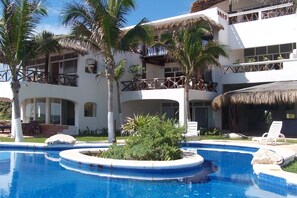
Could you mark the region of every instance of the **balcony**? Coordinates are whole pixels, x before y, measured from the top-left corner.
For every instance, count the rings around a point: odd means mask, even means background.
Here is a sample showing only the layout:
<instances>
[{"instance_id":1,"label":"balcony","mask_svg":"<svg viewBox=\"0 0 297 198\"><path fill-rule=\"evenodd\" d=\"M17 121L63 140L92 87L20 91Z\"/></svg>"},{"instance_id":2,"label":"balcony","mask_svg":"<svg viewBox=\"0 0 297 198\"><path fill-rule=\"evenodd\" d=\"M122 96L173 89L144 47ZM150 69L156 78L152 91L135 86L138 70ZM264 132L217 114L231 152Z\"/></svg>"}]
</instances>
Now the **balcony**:
<instances>
[{"instance_id":1,"label":"balcony","mask_svg":"<svg viewBox=\"0 0 297 198\"><path fill-rule=\"evenodd\" d=\"M167 51L165 47L161 46L156 46L152 47L146 47L144 50L144 55L142 56L143 60L147 63L163 66L164 66L166 61L166 57Z\"/></svg>"},{"instance_id":2,"label":"balcony","mask_svg":"<svg viewBox=\"0 0 297 198\"><path fill-rule=\"evenodd\" d=\"M26 71L21 71L19 74L18 80L21 81L33 82L37 83L50 84L60 85L69 86L77 86L77 82L78 76L77 74L66 74L50 73L46 74L44 71L34 70L24 70ZM3 70L1 71L0 72L0 82L7 82L11 80L11 72L8 70Z\"/></svg>"},{"instance_id":3,"label":"balcony","mask_svg":"<svg viewBox=\"0 0 297 198\"><path fill-rule=\"evenodd\" d=\"M283 60L264 61L259 62L243 63L239 64L227 65L222 67L223 69L224 74L235 73L255 72L263 71L276 70L282 70L283 68L283 63L290 60L286 59L285 59Z\"/></svg>"},{"instance_id":4,"label":"balcony","mask_svg":"<svg viewBox=\"0 0 297 198\"><path fill-rule=\"evenodd\" d=\"M123 81L121 82L122 86L122 91L135 91L146 90L167 89L171 89L184 88L185 86L185 76L182 76L178 77L169 77L161 79L162 78L146 79L142 79L135 81ZM199 90L199 91L216 92L216 89L217 83L211 82L206 82L201 79L199 80L192 78L190 82L190 89Z\"/></svg>"},{"instance_id":5,"label":"balcony","mask_svg":"<svg viewBox=\"0 0 297 198\"><path fill-rule=\"evenodd\" d=\"M257 62L245 63L229 65L222 66L222 78L221 80L222 84L236 84L257 83L264 83L278 81L287 81L296 80L296 75L297 69L296 65L297 61L296 57L291 59L288 59Z\"/></svg>"},{"instance_id":6,"label":"balcony","mask_svg":"<svg viewBox=\"0 0 297 198\"><path fill-rule=\"evenodd\" d=\"M247 10L249 11L240 12L232 14L229 14L229 19L228 17L229 23L230 25L240 23L254 21L267 19L277 17L284 16L292 14L295 14L294 7L293 3L287 3L283 4L267 7L257 9Z\"/></svg>"}]
</instances>

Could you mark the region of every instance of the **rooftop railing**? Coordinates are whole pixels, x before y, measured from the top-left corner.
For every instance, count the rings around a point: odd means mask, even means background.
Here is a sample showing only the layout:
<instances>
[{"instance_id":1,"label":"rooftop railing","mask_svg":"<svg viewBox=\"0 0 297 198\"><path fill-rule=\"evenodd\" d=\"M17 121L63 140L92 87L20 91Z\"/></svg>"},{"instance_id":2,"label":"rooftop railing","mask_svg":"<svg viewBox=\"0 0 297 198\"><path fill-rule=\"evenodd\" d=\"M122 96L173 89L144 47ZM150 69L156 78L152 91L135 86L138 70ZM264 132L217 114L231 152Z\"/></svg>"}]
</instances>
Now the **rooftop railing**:
<instances>
[{"instance_id":1,"label":"rooftop railing","mask_svg":"<svg viewBox=\"0 0 297 198\"><path fill-rule=\"evenodd\" d=\"M144 79L127 81L123 81L121 82L122 86L122 91L134 91L145 90L166 89L171 89L184 88L185 86L185 76L182 76L178 77L157 78L149 79ZM217 83L211 82L207 82L201 79L199 80L192 78L189 84L190 84L190 88L193 89L203 91L216 92L216 89Z\"/></svg>"},{"instance_id":2,"label":"rooftop railing","mask_svg":"<svg viewBox=\"0 0 297 198\"><path fill-rule=\"evenodd\" d=\"M78 76L77 74L66 74L50 73L46 74L44 71L34 70L27 70L23 71L19 72L18 80L21 81L33 82L37 83L52 84L70 86L77 86L77 82ZM1 71L0 72L0 82L7 82L11 81L11 74L10 70L3 70Z\"/></svg>"},{"instance_id":3,"label":"rooftop railing","mask_svg":"<svg viewBox=\"0 0 297 198\"><path fill-rule=\"evenodd\" d=\"M282 70L283 68L283 63L286 62L291 61L291 59L285 59L281 60L263 61L259 62L243 63L230 65L226 65L222 67L224 72L224 74L232 73L236 73L255 72L263 71L278 70Z\"/></svg>"},{"instance_id":4,"label":"rooftop railing","mask_svg":"<svg viewBox=\"0 0 297 198\"><path fill-rule=\"evenodd\" d=\"M230 14L229 15L229 24L235 24L240 23L253 21L266 19L294 14L295 12L293 3L287 3L283 4L267 7L256 9Z\"/></svg>"},{"instance_id":5,"label":"rooftop railing","mask_svg":"<svg viewBox=\"0 0 297 198\"><path fill-rule=\"evenodd\" d=\"M155 46L153 47L148 47L146 48L146 52L145 56L155 56L166 55L167 53L167 51L165 47L163 46Z\"/></svg>"}]
</instances>

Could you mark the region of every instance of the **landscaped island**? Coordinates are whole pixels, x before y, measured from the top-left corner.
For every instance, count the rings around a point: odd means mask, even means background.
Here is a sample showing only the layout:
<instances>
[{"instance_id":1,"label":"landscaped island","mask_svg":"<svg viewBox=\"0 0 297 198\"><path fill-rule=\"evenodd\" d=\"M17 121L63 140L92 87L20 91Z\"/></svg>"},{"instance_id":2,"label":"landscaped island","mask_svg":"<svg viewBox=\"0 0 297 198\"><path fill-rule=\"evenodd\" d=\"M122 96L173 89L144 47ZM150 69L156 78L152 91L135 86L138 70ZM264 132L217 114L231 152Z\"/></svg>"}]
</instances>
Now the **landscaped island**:
<instances>
[{"instance_id":1,"label":"landscaped island","mask_svg":"<svg viewBox=\"0 0 297 198\"><path fill-rule=\"evenodd\" d=\"M102 176L128 178L151 180L170 179L187 177L199 174L202 170L201 164L204 162L203 158L196 153L180 150L180 143L184 138L183 134L184 128L179 126L175 126L173 120L165 119L165 116L138 116L133 119L129 119L127 123L123 126L123 130L129 134L125 145L112 144L108 149L83 149L62 151L60 154L61 159L60 164L65 168L90 174L94 174Z\"/></svg>"},{"instance_id":2,"label":"landscaped island","mask_svg":"<svg viewBox=\"0 0 297 198\"><path fill-rule=\"evenodd\" d=\"M185 130L184 127L174 125L174 121L170 119L166 119L165 116L160 117L158 116L151 116L136 116L134 119L130 118L127 123L123 127L123 132L129 134L125 145L119 145L115 144L110 147L107 151L102 151L98 152L97 157L130 160L164 161L182 159L182 152L180 149L180 145L181 141L185 140L183 134Z\"/></svg>"}]
</instances>

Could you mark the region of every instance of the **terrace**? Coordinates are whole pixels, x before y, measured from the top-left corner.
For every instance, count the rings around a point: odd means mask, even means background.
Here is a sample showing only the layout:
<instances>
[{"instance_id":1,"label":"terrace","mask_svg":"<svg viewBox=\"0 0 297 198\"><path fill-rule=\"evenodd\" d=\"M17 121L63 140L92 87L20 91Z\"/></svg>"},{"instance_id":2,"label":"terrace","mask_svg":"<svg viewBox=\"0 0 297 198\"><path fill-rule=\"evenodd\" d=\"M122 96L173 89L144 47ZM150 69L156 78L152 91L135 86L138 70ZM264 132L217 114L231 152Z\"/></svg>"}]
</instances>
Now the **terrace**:
<instances>
[{"instance_id":1,"label":"terrace","mask_svg":"<svg viewBox=\"0 0 297 198\"><path fill-rule=\"evenodd\" d=\"M238 64L228 65L223 66L223 70L224 74L232 73L236 73L255 72L263 71L278 70L283 70L283 66L284 62L288 62L290 60L272 60L270 61L263 61L247 63L242 63Z\"/></svg>"},{"instance_id":2,"label":"terrace","mask_svg":"<svg viewBox=\"0 0 297 198\"><path fill-rule=\"evenodd\" d=\"M178 77L157 78L149 79L143 79L127 81L123 81L121 82L122 86L122 91L134 91L145 90L166 89L171 89L184 88L185 86L185 76L182 76ZM190 81L190 89L198 90L201 91L216 92L216 89L217 83L213 82L206 82L202 79L198 80L194 78L193 77Z\"/></svg>"},{"instance_id":3,"label":"terrace","mask_svg":"<svg viewBox=\"0 0 297 198\"><path fill-rule=\"evenodd\" d=\"M47 73L43 71L38 70L26 69L28 70L23 70L19 72L18 80L20 81L24 81L37 83L50 84L58 85L71 86L77 86L77 82L78 76L77 74L67 74L53 73L49 72ZM0 82L6 82L11 81L11 71L7 70L3 70L1 71L0 72Z\"/></svg>"},{"instance_id":4,"label":"terrace","mask_svg":"<svg viewBox=\"0 0 297 198\"><path fill-rule=\"evenodd\" d=\"M261 20L288 15L296 13L294 11L294 7L293 3L285 3L283 4L282 4L266 7L255 9L255 8L241 12L238 12L231 14L228 15L229 25L246 22Z\"/></svg>"}]
</instances>

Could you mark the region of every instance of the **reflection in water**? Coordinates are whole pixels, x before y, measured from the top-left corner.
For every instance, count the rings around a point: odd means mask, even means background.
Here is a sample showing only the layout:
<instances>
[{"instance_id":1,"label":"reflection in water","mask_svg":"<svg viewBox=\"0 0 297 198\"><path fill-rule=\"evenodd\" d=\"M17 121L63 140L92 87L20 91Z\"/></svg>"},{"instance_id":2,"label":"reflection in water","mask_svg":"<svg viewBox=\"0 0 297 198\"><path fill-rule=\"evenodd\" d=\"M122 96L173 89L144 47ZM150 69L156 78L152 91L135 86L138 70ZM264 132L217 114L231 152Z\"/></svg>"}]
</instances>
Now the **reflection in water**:
<instances>
[{"instance_id":1,"label":"reflection in water","mask_svg":"<svg viewBox=\"0 0 297 198\"><path fill-rule=\"evenodd\" d=\"M183 178L181 181L188 184L191 183L205 183L209 181L210 181L209 173L210 175L218 170L218 167L213 164L212 162L208 161L205 160L203 164L202 165L202 169L197 175L189 177Z\"/></svg>"},{"instance_id":2,"label":"reflection in water","mask_svg":"<svg viewBox=\"0 0 297 198\"><path fill-rule=\"evenodd\" d=\"M11 155L13 155L13 153L7 152L0 152L0 195L3 196L9 196L9 188L11 185L12 176L10 171L11 167Z\"/></svg>"},{"instance_id":3,"label":"reflection in water","mask_svg":"<svg viewBox=\"0 0 297 198\"><path fill-rule=\"evenodd\" d=\"M179 180L163 181L147 181L127 179L106 178L84 174L66 170L59 165L58 152L50 152L38 153L19 151L14 151L10 152L0 152L0 197L101 197L184 197L269 197L293 197L297 197L297 193L288 192L279 194L273 191L273 187L258 185L252 183L252 177L253 171L250 164L251 154L242 154L224 152L206 151L197 151L206 159L198 175Z\"/></svg>"}]
</instances>

